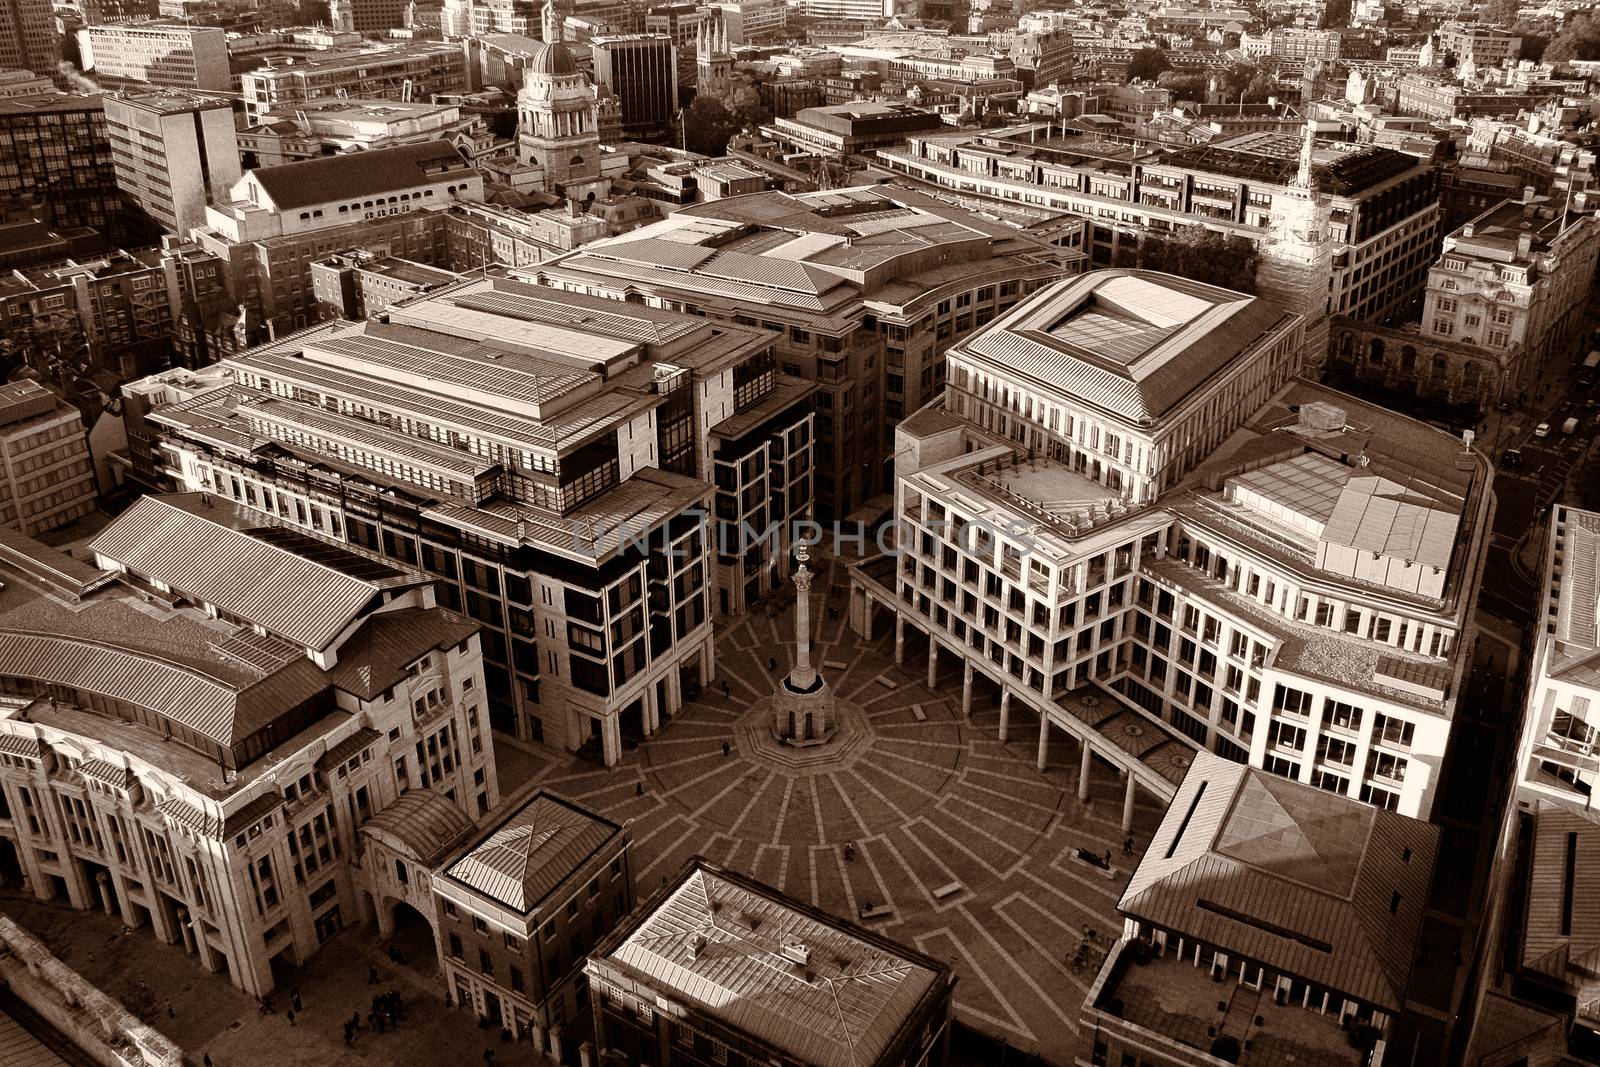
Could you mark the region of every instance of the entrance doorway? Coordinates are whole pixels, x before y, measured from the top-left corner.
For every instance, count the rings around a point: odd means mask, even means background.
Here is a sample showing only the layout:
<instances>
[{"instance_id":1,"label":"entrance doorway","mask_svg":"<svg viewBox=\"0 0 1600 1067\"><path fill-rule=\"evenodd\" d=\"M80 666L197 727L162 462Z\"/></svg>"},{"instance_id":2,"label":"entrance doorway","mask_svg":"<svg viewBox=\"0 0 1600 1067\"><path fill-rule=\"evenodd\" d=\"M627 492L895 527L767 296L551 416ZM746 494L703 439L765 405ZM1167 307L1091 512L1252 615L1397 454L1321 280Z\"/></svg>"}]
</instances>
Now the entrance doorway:
<instances>
[{"instance_id":1,"label":"entrance doorway","mask_svg":"<svg viewBox=\"0 0 1600 1067\"><path fill-rule=\"evenodd\" d=\"M15 843L9 838L0 837L0 888L21 888L24 876L24 872Z\"/></svg>"},{"instance_id":2,"label":"entrance doorway","mask_svg":"<svg viewBox=\"0 0 1600 1067\"><path fill-rule=\"evenodd\" d=\"M437 954L433 926L415 907L403 901L395 901L393 905L393 931L391 942L399 952L404 963L425 975L433 975L437 970Z\"/></svg>"}]
</instances>

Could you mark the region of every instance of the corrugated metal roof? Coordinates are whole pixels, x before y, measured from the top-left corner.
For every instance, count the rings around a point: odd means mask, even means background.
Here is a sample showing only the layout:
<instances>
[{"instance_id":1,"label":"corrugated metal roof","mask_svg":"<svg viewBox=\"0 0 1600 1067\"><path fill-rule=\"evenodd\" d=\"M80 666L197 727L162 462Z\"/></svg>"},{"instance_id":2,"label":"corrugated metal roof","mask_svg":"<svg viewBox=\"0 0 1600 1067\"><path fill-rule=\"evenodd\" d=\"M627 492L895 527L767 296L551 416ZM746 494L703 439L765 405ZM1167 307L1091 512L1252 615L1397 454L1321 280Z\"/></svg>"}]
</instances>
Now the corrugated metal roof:
<instances>
[{"instance_id":1,"label":"corrugated metal roof","mask_svg":"<svg viewBox=\"0 0 1600 1067\"><path fill-rule=\"evenodd\" d=\"M1403 1005L1439 841L1436 827L1199 751L1119 904L1120 911L1163 929L1184 934L1392 1012Z\"/></svg>"},{"instance_id":2,"label":"corrugated metal roof","mask_svg":"<svg viewBox=\"0 0 1600 1067\"><path fill-rule=\"evenodd\" d=\"M91 550L122 565L136 575L163 583L182 595L203 601L266 628L269 632L311 649L324 650L382 589L421 580L416 576L364 580L302 557L155 496L145 496L90 544Z\"/></svg>"},{"instance_id":3,"label":"corrugated metal roof","mask_svg":"<svg viewBox=\"0 0 1600 1067\"><path fill-rule=\"evenodd\" d=\"M701 867L696 869L604 959L640 971L660 993L695 1004L697 1009L817 1067L862 1067L876 1063L938 976L919 962L792 907L788 903Z\"/></svg>"},{"instance_id":4,"label":"corrugated metal roof","mask_svg":"<svg viewBox=\"0 0 1600 1067\"><path fill-rule=\"evenodd\" d=\"M361 826L360 832L381 841L388 847L432 867L442 860L446 852L458 846L474 830L474 823L455 803L442 793L431 789L409 790Z\"/></svg>"},{"instance_id":5,"label":"corrugated metal roof","mask_svg":"<svg viewBox=\"0 0 1600 1067\"><path fill-rule=\"evenodd\" d=\"M613 825L577 807L541 792L492 832L489 837L448 868L447 876L524 915L530 912L600 846L620 831Z\"/></svg>"},{"instance_id":6,"label":"corrugated metal roof","mask_svg":"<svg viewBox=\"0 0 1600 1067\"><path fill-rule=\"evenodd\" d=\"M379 612L371 616L340 646L339 661L327 674L337 687L364 700L369 700L406 678L406 667L431 650L453 646L470 637L481 628L477 623L444 607L397 609Z\"/></svg>"}]
</instances>

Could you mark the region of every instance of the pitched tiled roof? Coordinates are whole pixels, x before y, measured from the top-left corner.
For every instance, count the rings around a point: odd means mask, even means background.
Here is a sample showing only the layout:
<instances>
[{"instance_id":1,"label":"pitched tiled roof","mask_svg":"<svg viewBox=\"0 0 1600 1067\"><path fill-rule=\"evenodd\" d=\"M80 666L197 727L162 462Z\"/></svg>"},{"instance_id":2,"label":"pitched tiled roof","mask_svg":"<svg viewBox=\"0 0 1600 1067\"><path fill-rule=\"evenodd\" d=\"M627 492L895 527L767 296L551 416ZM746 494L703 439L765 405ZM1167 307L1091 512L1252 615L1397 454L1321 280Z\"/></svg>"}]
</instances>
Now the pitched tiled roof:
<instances>
[{"instance_id":1,"label":"pitched tiled roof","mask_svg":"<svg viewBox=\"0 0 1600 1067\"><path fill-rule=\"evenodd\" d=\"M353 565L365 559L315 541L310 544L327 549L325 562L270 542L272 528L251 532L223 524L233 511L224 501L213 516L180 506L193 500L145 496L90 544L91 551L118 563L137 576L162 582L181 595L203 601L309 649L325 649L381 590L421 580L379 565L365 568Z\"/></svg>"},{"instance_id":2,"label":"pitched tiled roof","mask_svg":"<svg viewBox=\"0 0 1600 1067\"><path fill-rule=\"evenodd\" d=\"M841 923L829 921L754 882L699 863L677 887L598 962L641 971L649 985L781 1050L798 1061L823 1067L863 1067L877 1063L939 977L935 963Z\"/></svg>"},{"instance_id":3,"label":"pitched tiled roof","mask_svg":"<svg viewBox=\"0 0 1600 1067\"><path fill-rule=\"evenodd\" d=\"M1118 910L1159 928L1180 933L1392 1012L1403 1005L1439 841L1436 827L1200 751L1124 894Z\"/></svg>"},{"instance_id":4,"label":"pitched tiled roof","mask_svg":"<svg viewBox=\"0 0 1600 1067\"><path fill-rule=\"evenodd\" d=\"M404 146L318 158L256 169L251 173L280 211L410 189L441 179L446 168L461 170L465 179L474 173L453 146L438 140Z\"/></svg>"},{"instance_id":5,"label":"pitched tiled roof","mask_svg":"<svg viewBox=\"0 0 1600 1067\"><path fill-rule=\"evenodd\" d=\"M406 678L406 667L431 650L451 647L470 637L480 629L479 624L448 609L436 607L399 609L376 613L368 618L355 633L340 646L338 663L327 673L337 687L364 700L369 700Z\"/></svg>"},{"instance_id":6,"label":"pitched tiled roof","mask_svg":"<svg viewBox=\"0 0 1600 1067\"><path fill-rule=\"evenodd\" d=\"M605 841L621 831L613 824L541 791L478 845L448 868L447 876L520 913L528 914Z\"/></svg>"},{"instance_id":7,"label":"pitched tiled roof","mask_svg":"<svg viewBox=\"0 0 1600 1067\"><path fill-rule=\"evenodd\" d=\"M311 660L302 656L273 672L259 675L253 684L244 684L169 661L157 654L62 634L0 631L0 659L9 675L30 678L117 699L164 716L217 743L230 746L253 733L287 709L296 706L329 686L327 678Z\"/></svg>"}]
</instances>

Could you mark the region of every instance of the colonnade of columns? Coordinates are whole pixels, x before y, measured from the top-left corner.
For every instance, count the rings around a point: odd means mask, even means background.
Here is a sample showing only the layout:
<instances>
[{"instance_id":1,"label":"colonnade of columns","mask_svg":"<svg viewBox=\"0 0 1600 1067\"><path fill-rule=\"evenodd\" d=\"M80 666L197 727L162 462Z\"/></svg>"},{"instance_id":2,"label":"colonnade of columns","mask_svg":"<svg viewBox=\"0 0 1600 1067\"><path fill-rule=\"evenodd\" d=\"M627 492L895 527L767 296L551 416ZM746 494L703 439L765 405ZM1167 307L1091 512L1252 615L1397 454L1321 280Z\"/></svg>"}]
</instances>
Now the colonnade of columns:
<instances>
[{"instance_id":1,"label":"colonnade of columns","mask_svg":"<svg viewBox=\"0 0 1600 1067\"><path fill-rule=\"evenodd\" d=\"M1076 796L1080 802L1087 802L1094 751L1090 739L1077 737L1081 755ZM1137 784L1136 776L1126 769L1119 768L1119 775L1125 784L1121 825L1124 834L1132 831ZM972 661L963 657L961 707L963 717L971 718L974 686L978 670ZM1012 693L1011 687L1000 681L998 740L1004 744L1009 740ZM1040 709L1040 728L1035 766L1042 774L1049 765L1050 718L1046 709ZM937 638L930 634L926 676L927 688L937 690L941 646ZM894 659L897 666L905 666L905 654L907 619L897 611L895 615Z\"/></svg>"}]
</instances>

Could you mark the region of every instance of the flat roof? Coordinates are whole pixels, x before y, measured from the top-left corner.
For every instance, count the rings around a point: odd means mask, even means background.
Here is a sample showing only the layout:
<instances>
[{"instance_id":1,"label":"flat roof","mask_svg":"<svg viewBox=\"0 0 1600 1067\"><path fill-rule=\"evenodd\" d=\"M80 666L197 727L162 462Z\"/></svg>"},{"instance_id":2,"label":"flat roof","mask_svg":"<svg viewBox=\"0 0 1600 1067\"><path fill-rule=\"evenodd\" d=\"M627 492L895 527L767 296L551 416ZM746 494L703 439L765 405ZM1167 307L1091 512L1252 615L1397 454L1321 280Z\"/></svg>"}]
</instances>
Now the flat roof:
<instances>
[{"instance_id":1,"label":"flat roof","mask_svg":"<svg viewBox=\"0 0 1600 1067\"><path fill-rule=\"evenodd\" d=\"M1263 299L1152 271L1115 269L1095 271L1062 281L1021 304L952 350L1005 373L1033 380L1038 387L1111 412L1133 423L1153 423L1264 339L1292 327L1297 318Z\"/></svg>"},{"instance_id":2,"label":"flat roof","mask_svg":"<svg viewBox=\"0 0 1600 1067\"><path fill-rule=\"evenodd\" d=\"M634 977L668 998L683 1002L741 1032L816 1067L861 1067L877 1062L948 973L946 965L798 902L752 879L696 858L675 884L639 909L591 954L596 963Z\"/></svg>"}]
</instances>

